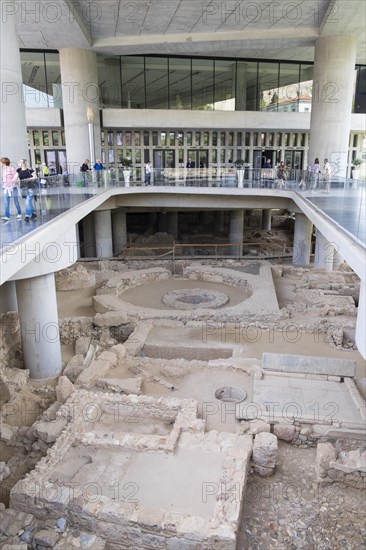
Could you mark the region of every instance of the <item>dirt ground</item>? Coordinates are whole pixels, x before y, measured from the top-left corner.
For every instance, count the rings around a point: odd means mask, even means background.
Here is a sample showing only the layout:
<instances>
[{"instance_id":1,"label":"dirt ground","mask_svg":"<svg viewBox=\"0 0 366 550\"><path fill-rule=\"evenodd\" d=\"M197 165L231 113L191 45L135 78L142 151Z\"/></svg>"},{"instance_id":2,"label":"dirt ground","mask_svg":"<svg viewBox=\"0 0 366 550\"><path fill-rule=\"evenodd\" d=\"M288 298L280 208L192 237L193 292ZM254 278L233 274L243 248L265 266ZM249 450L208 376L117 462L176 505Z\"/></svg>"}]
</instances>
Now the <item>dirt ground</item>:
<instances>
[{"instance_id":1,"label":"dirt ground","mask_svg":"<svg viewBox=\"0 0 366 550\"><path fill-rule=\"evenodd\" d=\"M237 545L237 550L270 550L274 549L287 550L361 550L364 546L366 533L365 526L364 506L366 495L359 490L336 484L322 487L316 484L315 467L316 448L300 449L279 441L278 463L274 475L267 478L250 475L244 500L244 504Z\"/></svg>"}]
</instances>

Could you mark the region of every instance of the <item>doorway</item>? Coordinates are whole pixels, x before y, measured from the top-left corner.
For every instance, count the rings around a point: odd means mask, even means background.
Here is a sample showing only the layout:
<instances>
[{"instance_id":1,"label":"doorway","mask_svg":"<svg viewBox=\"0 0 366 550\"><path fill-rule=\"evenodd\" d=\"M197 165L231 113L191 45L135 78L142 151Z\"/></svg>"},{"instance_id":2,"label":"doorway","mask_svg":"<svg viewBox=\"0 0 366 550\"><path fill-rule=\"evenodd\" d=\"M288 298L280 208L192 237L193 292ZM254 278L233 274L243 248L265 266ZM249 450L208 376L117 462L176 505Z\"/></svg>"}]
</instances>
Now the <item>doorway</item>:
<instances>
[{"instance_id":1,"label":"doorway","mask_svg":"<svg viewBox=\"0 0 366 550\"><path fill-rule=\"evenodd\" d=\"M187 161L189 160L193 164L192 168L207 168L208 166L208 151L207 149L199 150L194 150L190 149L192 150L188 150Z\"/></svg>"},{"instance_id":2,"label":"doorway","mask_svg":"<svg viewBox=\"0 0 366 550\"><path fill-rule=\"evenodd\" d=\"M45 162L47 166L53 168L55 172L51 174L51 168L50 170L50 175L55 175L62 173L62 169L67 163L66 150L45 150Z\"/></svg>"}]
</instances>

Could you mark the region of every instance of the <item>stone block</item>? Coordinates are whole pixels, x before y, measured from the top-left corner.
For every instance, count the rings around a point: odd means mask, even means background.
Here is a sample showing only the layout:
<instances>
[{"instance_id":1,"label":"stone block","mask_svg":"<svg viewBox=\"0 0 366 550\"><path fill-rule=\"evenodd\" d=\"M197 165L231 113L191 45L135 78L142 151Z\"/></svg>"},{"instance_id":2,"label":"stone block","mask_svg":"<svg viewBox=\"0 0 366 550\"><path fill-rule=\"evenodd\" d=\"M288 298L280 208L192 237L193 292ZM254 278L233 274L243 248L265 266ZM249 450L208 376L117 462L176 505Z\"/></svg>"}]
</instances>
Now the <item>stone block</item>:
<instances>
[{"instance_id":1,"label":"stone block","mask_svg":"<svg viewBox=\"0 0 366 550\"><path fill-rule=\"evenodd\" d=\"M82 336L78 338L77 339L75 343L75 354L78 355L80 354L85 355L87 354L89 347L91 343L91 338L86 336Z\"/></svg>"},{"instance_id":2,"label":"stone block","mask_svg":"<svg viewBox=\"0 0 366 550\"><path fill-rule=\"evenodd\" d=\"M1 423L0 428L0 440L7 444L11 443L16 434L18 430L18 428L9 425L5 423Z\"/></svg>"},{"instance_id":3,"label":"stone block","mask_svg":"<svg viewBox=\"0 0 366 550\"><path fill-rule=\"evenodd\" d=\"M68 422L66 418L57 418L59 419L49 422L40 421L36 423L35 428L35 432L42 441L46 443L51 443L55 442L66 426Z\"/></svg>"},{"instance_id":4,"label":"stone block","mask_svg":"<svg viewBox=\"0 0 366 550\"><path fill-rule=\"evenodd\" d=\"M309 356L305 357L300 355L278 354L270 353L263 353L262 360L262 368L270 370L288 372L299 372L309 374L345 376L354 377L356 373L356 361L352 360L328 358Z\"/></svg>"},{"instance_id":5,"label":"stone block","mask_svg":"<svg viewBox=\"0 0 366 550\"><path fill-rule=\"evenodd\" d=\"M60 376L58 380L58 383L56 389L56 397L57 401L62 402L62 403L66 401L74 391L74 384L66 377L68 376Z\"/></svg>"},{"instance_id":6,"label":"stone block","mask_svg":"<svg viewBox=\"0 0 366 550\"><path fill-rule=\"evenodd\" d=\"M337 457L336 451L331 443L318 443L317 447L316 462L316 472L318 476L323 477L327 476L327 472L329 469L329 463L335 461Z\"/></svg>"},{"instance_id":7,"label":"stone block","mask_svg":"<svg viewBox=\"0 0 366 550\"><path fill-rule=\"evenodd\" d=\"M37 532L34 536L33 543L34 545L38 545L45 548L54 548L56 544L59 539L59 535L56 531L50 530L42 530Z\"/></svg>"},{"instance_id":8,"label":"stone block","mask_svg":"<svg viewBox=\"0 0 366 550\"><path fill-rule=\"evenodd\" d=\"M253 469L255 473L262 477L268 477L274 474L274 468L268 468L261 466L257 464L254 464L254 468Z\"/></svg>"},{"instance_id":9,"label":"stone block","mask_svg":"<svg viewBox=\"0 0 366 550\"><path fill-rule=\"evenodd\" d=\"M262 420L258 419L251 421L249 421L249 433L253 435L258 434L263 432L270 433L270 424Z\"/></svg>"},{"instance_id":10,"label":"stone block","mask_svg":"<svg viewBox=\"0 0 366 550\"><path fill-rule=\"evenodd\" d=\"M278 447L277 438L274 434L263 432L256 435L255 438L253 448L253 462L257 465L262 466L266 468L275 468L276 463L276 459Z\"/></svg>"},{"instance_id":11,"label":"stone block","mask_svg":"<svg viewBox=\"0 0 366 550\"><path fill-rule=\"evenodd\" d=\"M114 326L119 326L128 323L128 319L126 314L121 311L111 311L104 313L97 313L93 320L95 325L102 328Z\"/></svg>"},{"instance_id":12,"label":"stone block","mask_svg":"<svg viewBox=\"0 0 366 550\"><path fill-rule=\"evenodd\" d=\"M279 439L286 441L291 441L294 439L295 435L295 427L294 425L286 424L275 424L274 427L274 435Z\"/></svg>"},{"instance_id":13,"label":"stone block","mask_svg":"<svg viewBox=\"0 0 366 550\"><path fill-rule=\"evenodd\" d=\"M82 354L77 354L69 361L63 372L63 375L68 377L73 383L81 373L83 369L83 365L84 357Z\"/></svg>"}]
</instances>

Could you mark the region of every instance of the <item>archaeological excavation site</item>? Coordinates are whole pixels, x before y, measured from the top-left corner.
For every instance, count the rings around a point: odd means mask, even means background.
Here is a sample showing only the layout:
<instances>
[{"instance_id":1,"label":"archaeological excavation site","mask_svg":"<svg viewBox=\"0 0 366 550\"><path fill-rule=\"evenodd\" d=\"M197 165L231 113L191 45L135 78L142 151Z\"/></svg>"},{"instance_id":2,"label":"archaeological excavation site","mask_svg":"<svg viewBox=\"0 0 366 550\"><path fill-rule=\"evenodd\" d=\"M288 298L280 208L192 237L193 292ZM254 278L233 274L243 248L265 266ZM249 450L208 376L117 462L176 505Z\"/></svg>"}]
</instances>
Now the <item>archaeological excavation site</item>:
<instances>
[{"instance_id":1,"label":"archaeological excavation site","mask_svg":"<svg viewBox=\"0 0 366 550\"><path fill-rule=\"evenodd\" d=\"M37 355L37 339L54 340L61 349L62 371L46 380L29 370L18 312L10 310L1 314L0 549L6 549L177 550L361 549L366 534L362 516L366 485L365 404L365 362L357 347L355 337L361 279L341 258L332 270L294 265L292 258L293 219L286 212L272 211L272 225L263 229L259 211L251 211L242 250L236 251L230 243L225 215L218 221L212 212L182 214L179 220L179 236L163 220L151 227L152 216L127 215L128 242L120 254L100 259L90 248L86 235L81 234L81 256L73 265L55 273L59 327L40 327L34 350Z\"/></svg>"}]
</instances>

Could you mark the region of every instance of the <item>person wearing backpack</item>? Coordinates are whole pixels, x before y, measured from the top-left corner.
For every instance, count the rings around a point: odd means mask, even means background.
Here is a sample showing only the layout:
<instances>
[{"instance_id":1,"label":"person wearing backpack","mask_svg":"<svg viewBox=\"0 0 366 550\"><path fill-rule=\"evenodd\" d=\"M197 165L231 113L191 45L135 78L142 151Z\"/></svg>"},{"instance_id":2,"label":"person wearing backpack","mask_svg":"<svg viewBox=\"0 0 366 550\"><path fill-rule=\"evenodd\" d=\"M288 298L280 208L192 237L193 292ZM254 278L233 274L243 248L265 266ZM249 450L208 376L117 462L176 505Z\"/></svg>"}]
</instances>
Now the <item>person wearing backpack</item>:
<instances>
[{"instance_id":1,"label":"person wearing backpack","mask_svg":"<svg viewBox=\"0 0 366 550\"><path fill-rule=\"evenodd\" d=\"M22 192L22 196L26 201L26 210L25 221L29 223L29 220L37 220L37 215L36 210L34 206L33 199L35 198L34 191L36 175L33 169L28 167L26 159L21 159L18 164L19 168L16 170L19 176L20 182L20 187Z\"/></svg>"}]
</instances>

